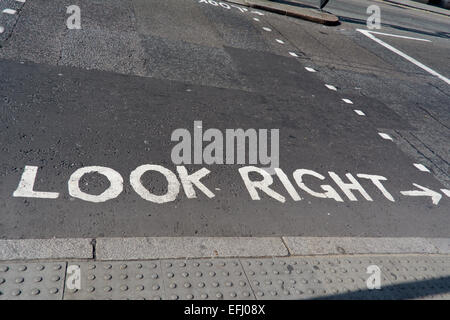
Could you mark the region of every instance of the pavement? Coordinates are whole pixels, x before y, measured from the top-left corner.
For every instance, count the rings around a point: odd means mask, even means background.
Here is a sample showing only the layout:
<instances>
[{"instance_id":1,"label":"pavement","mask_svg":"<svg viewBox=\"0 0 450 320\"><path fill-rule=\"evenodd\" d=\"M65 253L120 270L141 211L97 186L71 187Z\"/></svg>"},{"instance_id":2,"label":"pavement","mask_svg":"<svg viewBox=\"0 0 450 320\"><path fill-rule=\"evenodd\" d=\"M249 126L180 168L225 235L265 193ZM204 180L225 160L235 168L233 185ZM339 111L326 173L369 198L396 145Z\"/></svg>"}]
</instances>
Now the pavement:
<instances>
[{"instance_id":1,"label":"pavement","mask_svg":"<svg viewBox=\"0 0 450 320\"><path fill-rule=\"evenodd\" d=\"M3 129L0 138L0 264L10 270L0 276L0 298L26 297L67 299L88 298L204 298L239 298L284 297L287 289L291 298L353 298L350 292L366 289L367 267L380 264L388 292L363 291L366 298L448 298L450 205L448 57L448 17L421 10L400 8L376 1L345 1L328 4L327 10L341 19L340 26L331 27L226 2L188 0L180 1L79 1L82 29L69 30L66 25L68 1L53 2L38 0L24 2L10 1L1 2L0 67L0 122ZM171 158L171 133L180 128L193 132L197 130L240 128L279 129L279 171L274 175L256 170L247 164L185 164L189 174L205 168L209 173L201 180L205 188L189 187ZM332 271L320 267L346 262L356 270L349 278L353 286L336 288L315 272L302 279L296 265L307 265L325 275ZM220 290L210 289L217 284L196 280L203 290L181 282L184 272L205 274L209 263L217 275L229 264L234 277L221 276ZM369 4L381 5L382 29L369 31L365 26L366 9ZM272 179L271 192L251 189L241 169L254 170L248 180ZM81 266L82 289L71 291L64 286L73 269L71 265ZM148 270L154 266L159 272L122 277L120 270L139 267ZM406 280L417 284L421 293L399 295ZM46 279L59 279L54 283L29 284L37 276ZM87 272L91 267L114 271L100 275ZM149 164L158 166L136 178L137 172ZM303 184L296 180L294 172L304 172ZM129 288L143 287L141 294L129 294ZM171 273L180 278L174 282L165 276ZM17 274L30 269L29 278ZM162 293L149 292L158 285ZM183 262L191 271L179 269ZM305 288L303 279L315 287ZM291 280L297 286L284 287Z\"/></svg>"}]
</instances>

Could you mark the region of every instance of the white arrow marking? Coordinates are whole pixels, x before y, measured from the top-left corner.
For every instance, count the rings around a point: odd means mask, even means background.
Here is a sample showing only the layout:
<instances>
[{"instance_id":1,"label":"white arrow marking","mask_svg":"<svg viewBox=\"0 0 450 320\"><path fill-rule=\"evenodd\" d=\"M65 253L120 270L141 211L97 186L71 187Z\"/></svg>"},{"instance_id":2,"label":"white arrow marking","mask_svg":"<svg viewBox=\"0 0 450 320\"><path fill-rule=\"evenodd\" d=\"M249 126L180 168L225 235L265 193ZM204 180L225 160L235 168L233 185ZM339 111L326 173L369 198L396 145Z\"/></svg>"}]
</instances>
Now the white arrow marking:
<instances>
[{"instance_id":1,"label":"white arrow marking","mask_svg":"<svg viewBox=\"0 0 450 320\"><path fill-rule=\"evenodd\" d=\"M401 194L407 196L426 196L431 197L432 201L433 204L437 205L442 197L443 196L439 193L427 188L414 183L413 184L413 185L421 190L404 191L400 191Z\"/></svg>"}]
</instances>

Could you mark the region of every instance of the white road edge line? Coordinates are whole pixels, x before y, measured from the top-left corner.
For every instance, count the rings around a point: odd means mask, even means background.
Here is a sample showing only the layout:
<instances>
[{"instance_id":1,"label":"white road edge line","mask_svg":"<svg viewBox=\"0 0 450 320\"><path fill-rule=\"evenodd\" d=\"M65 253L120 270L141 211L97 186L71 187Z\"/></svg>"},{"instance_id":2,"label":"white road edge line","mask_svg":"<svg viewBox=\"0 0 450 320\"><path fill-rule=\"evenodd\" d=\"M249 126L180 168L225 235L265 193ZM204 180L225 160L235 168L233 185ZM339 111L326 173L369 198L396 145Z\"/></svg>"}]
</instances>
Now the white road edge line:
<instances>
[{"instance_id":1,"label":"white road edge line","mask_svg":"<svg viewBox=\"0 0 450 320\"><path fill-rule=\"evenodd\" d=\"M371 31L360 29L355 29L360 32L369 38L402 57L407 60L436 77L437 77L445 82L449 85L450 85L450 79L449 79L430 68L413 58L401 51L388 44L372 35Z\"/></svg>"}]
</instances>

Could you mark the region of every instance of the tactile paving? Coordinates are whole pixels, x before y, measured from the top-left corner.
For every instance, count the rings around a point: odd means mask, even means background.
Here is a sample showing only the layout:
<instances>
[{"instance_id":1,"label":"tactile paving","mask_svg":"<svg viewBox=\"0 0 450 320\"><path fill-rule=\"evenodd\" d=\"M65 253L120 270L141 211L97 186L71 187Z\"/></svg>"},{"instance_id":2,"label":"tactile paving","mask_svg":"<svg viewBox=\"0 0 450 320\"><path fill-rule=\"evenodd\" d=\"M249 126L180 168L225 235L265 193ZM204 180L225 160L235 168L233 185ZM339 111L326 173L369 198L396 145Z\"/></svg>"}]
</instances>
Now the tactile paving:
<instances>
[{"instance_id":1,"label":"tactile paving","mask_svg":"<svg viewBox=\"0 0 450 320\"><path fill-rule=\"evenodd\" d=\"M179 299L188 300L192 299L201 300L230 300L237 299L242 300L255 299L239 260L229 259L198 259L194 260L170 260L161 262L164 275L164 284L168 299Z\"/></svg>"},{"instance_id":2,"label":"tactile paving","mask_svg":"<svg viewBox=\"0 0 450 320\"><path fill-rule=\"evenodd\" d=\"M80 272L81 284L80 289L70 289L66 288L64 298L69 300L76 299L88 300L91 299L111 299L115 300L124 299L164 299L164 293L163 282L161 276L161 267L159 261L151 261L133 262L129 261L127 262L91 262L77 263L80 267Z\"/></svg>"},{"instance_id":3,"label":"tactile paving","mask_svg":"<svg viewBox=\"0 0 450 320\"><path fill-rule=\"evenodd\" d=\"M0 300L58 300L62 299L66 266L66 262L40 263L8 263L0 262Z\"/></svg>"},{"instance_id":4,"label":"tactile paving","mask_svg":"<svg viewBox=\"0 0 450 320\"><path fill-rule=\"evenodd\" d=\"M333 256L230 259L186 259L144 261L90 262L12 263L0 262L0 299L181 299L185 300L280 299L450 299L450 256L438 255L380 255L374 256L362 255L360 256ZM80 266L81 287L77 290L64 287L68 266L73 264ZM371 276L367 268L374 265L380 269L381 289L368 289L366 280Z\"/></svg>"},{"instance_id":5,"label":"tactile paving","mask_svg":"<svg viewBox=\"0 0 450 320\"><path fill-rule=\"evenodd\" d=\"M394 285L389 289L395 299L416 299L420 298L431 299L450 299L450 256L435 256L431 257L415 256L405 256L401 257L392 257L387 260L392 266L387 275Z\"/></svg>"}]
</instances>

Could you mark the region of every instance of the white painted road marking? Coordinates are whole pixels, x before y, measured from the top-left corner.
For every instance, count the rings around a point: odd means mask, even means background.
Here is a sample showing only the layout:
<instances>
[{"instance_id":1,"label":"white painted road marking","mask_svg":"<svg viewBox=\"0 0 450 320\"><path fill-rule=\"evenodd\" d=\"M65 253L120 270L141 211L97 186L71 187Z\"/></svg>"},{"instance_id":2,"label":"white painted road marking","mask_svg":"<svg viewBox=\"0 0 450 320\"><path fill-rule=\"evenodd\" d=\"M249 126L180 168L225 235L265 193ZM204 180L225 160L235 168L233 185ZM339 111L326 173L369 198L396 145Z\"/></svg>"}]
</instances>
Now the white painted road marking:
<instances>
[{"instance_id":1,"label":"white painted road marking","mask_svg":"<svg viewBox=\"0 0 450 320\"><path fill-rule=\"evenodd\" d=\"M264 16L264 14L260 12L256 11L251 11L252 13L262 16Z\"/></svg>"},{"instance_id":2,"label":"white painted road marking","mask_svg":"<svg viewBox=\"0 0 450 320\"><path fill-rule=\"evenodd\" d=\"M268 32L271 32L273 30L267 27L263 27L263 31L264 30Z\"/></svg>"},{"instance_id":3,"label":"white painted road marking","mask_svg":"<svg viewBox=\"0 0 450 320\"><path fill-rule=\"evenodd\" d=\"M277 42L281 44L284 44L284 41L279 39L276 39Z\"/></svg>"},{"instance_id":4,"label":"white painted road marking","mask_svg":"<svg viewBox=\"0 0 450 320\"><path fill-rule=\"evenodd\" d=\"M1 35L4 31L5 30L3 26L0 26L0 33Z\"/></svg>"},{"instance_id":5,"label":"white painted road marking","mask_svg":"<svg viewBox=\"0 0 450 320\"><path fill-rule=\"evenodd\" d=\"M246 166L238 169L239 173L252 200L261 200L260 192L284 204L288 199L272 187L275 178L278 178L290 198L296 202L304 199L298 192L298 188L306 194L316 198L333 199L338 202L344 202L343 198L339 195L338 190L342 191L350 201L358 201L365 200L370 202L374 201L357 178L369 180L381 193L388 201L395 202L394 197L381 182L389 180L385 176L370 174L355 174L347 173L342 177L332 171L328 171L329 178L336 184L320 184L312 189L302 178L307 175L308 182L312 180L324 181L326 177L317 172L307 169L296 169L291 176L297 185L295 186L281 168L275 167L273 176L264 169L253 166ZM160 204L176 201L182 187L188 199L197 198L197 189L210 199L215 197L214 193L200 181L211 172L205 168L189 174L185 166L177 166L177 174L160 165L145 164L138 167L130 173L129 182L134 191L146 201ZM70 196L89 202L98 203L117 198L122 192L124 181L120 173L108 167L91 166L77 169L70 177L67 185ZM13 193L13 197L56 199L61 195L57 192L44 192L32 190L35 184L38 168L37 166L25 166L21 179L17 188ZM83 175L94 173L104 175L110 183L101 195L89 194L81 190L79 186ZM167 184L167 192L162 195L154 194L142 184L141 177L149 171L156 172L164 176ZM411 183L418 189L400 192L403 196L431 197L433 204L437 205L442 197L440 193L414 183ZM446 196L450 198L450 190L440 189ZM261 178L255 178L251 173L258 174Z\"/></svg>"},{"instance_id":6,"label":"white painted road marking","mask_svg":"<svg viewBox=\"0 0 450 320\"><path fill-rule=\"evenodd\" d=\"M326 87L331 90L336 91L337 91L337 88L335 86L327 84L325 84Z\"/></svg>"},{"instance_id":7,"label":"white painted road marking","mask_svg":"<svg viewBox=\"0 0 450 320\"><path fill-rule=\"evenodd\" d=\"M360 32L369 38L402 57L407 60L436 77L437 77L445 82L450 85L450 79L449 79L430 68L413 58L401 51L388 44L372 35L371 31L359 29L355 29Z\"/></svg>"},{"instance_id":8,"label":"white painted road marking","mask_svg":"<svg viewBox=\"0 0 450 320\"><path fill-rule=\"evenodd\" d=\"M6 14L12 14L10 15L15 14L16 14L17 11L12 9L6 8L8 9L4 9L2 12Z\"/></svg>"},{"instance_id":9,"label":"white painted road marking","mask_svg":"<svg viewBox=\"0 0 450 320\"><path fill-rule=\"evenodd\" d=\"M294 57L298 57L298 55L297 54L293 52L289 52L290 55Z\"/></svg>"},{"instance_id":10,"label":"white painted road marking","mask_svg":"<svg viewBox=\"0 0 450 320\"><path fill-rule=\"evenodd\" d=\"M389 140L393 141L392 137L389 135L388 134L379 132L378 134L384 139L387 140Z\"/></svg>"},{"instance_id":11,"label":"white painted road marking","mask_svg":"<svg viewBox=\"0 0 450 320\"><path fill-rule=\"evenodd\" d=\"M308 67L305 67L306 70L310 72L316 72L316 70L312 68Z\"/></svg>"},{"instance_id":12,"label":"white painted road marking","mask_svg":"<svg viewBox=\"0 0 450 320\"><path fill-rule=\"evenodd\" d=\"M354 112L359 115L361 116L365 116L365 113L363 111L355 109Z\"/></svg>"},{"instance_id":13,"label":"white painted road marking","mask_svg":"<svg viewBox=\"0 0 450 320\"><path fill-rule=\"evenodd\" d=\"M92 166L88 167L84 167L77 170L72 174L68 182L68 187L69 193L72 197L91 202L97 203L104 202L111 199L115 198L122 193L123 189L123 179L121 175L116 171L110 168L98 166ZM85 175L90 173L96 173L100 174L104 176L109 180L110 186L104 192L99 195L95 195L89 194L81 190L79 186L80 179Z\"/></svg>"},{"instance_id":14,"label":"white painted road marking","mask_svg":"<svg viewBox=\"0 0 450 320\"><path fill-rule=\"evenodd\" d=\"M353 104L353 102L349 99L344 98L344 99L341 100L348 104Z\"/></svg>"},{"instance_id":15,"label":"white painted road marking","mask_svg":"<svg viewBox=\"0 0 450 320\"><path fill-rule=\"evenodd\" d=\"M421 190L404 191L400 191L401 194L407 196L420 196L420 197L424 196L431 197L432 201L433 204L437 205L442 197L443 196L439 193L427 188L414 183L413 184L414 186L420 189Z\"/></svg>"},{"instance_id":16,"label":"white painted road marking","mask_svg":"<svg viewBox=\"0 0 450 320\"><path fill-rule=\"evenodd\" d=\"M257 21L261 21L260 20L259 18L253 18L253 20Z\"/></svg>"},{"instance_id":17,"label":"white painted road marking","mask_svg":"<svg viewBox=\"0 0 450 320\"><path fill-rule=\"evenodd\" d=\"M430 172L429 169L424 166L425 165L414 163L414 166L418 169L423 172L428 172L428 173Z\"/></svg>"},{"instance_id":18,"label":"white painted road marking","mask_svg":"<svg viewBox=\"0 0 450 320\"><path fill-rule=\"evenodd\" d=\"M399 38L414 40L420 41L431 42L431 40L424 39L412 37L398 35L385 33L373 31L367 31L373 34L376 34L389 36Z\"/></svg>"},{"instance_id":19,"label":"white painted road marking","mask_svg":"<svg viewBox=\"0 0 450 320\"><path fill-rule=\"evenodd\" d=\"M22 176L17 189L13 194L14 197L19 197L38 198L55 199L59 197L59 193L55 192L44 192L34 191L33 189L37 173L38 167L36 166L25 166Z\"/></svg>"}]
</instances>

